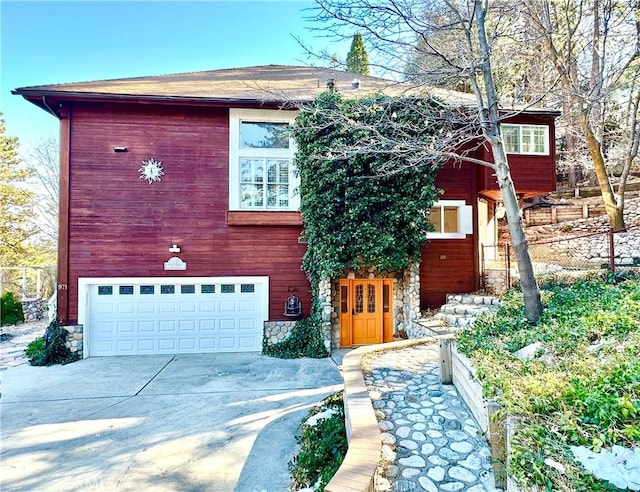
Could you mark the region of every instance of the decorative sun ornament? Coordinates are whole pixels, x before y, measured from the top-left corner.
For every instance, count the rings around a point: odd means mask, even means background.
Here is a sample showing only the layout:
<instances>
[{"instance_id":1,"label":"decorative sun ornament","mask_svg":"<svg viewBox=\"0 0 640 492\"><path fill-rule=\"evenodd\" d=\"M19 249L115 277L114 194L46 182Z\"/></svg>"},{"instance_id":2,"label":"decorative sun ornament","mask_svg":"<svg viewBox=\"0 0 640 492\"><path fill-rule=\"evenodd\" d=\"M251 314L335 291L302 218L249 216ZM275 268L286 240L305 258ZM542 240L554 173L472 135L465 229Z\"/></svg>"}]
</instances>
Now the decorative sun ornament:
<instances>
[{"instance_id":1,"label":"decorative sun ornament","mask_svg":"<svg viewBox=\"0 0 640 492\"><path fill-rule=\"evenodd\" d=\"M142 161L143 165L139 170L141 179L145 179L151 184L157 181L161 181L161 178L164 174L162 167L162 162L151 158L148 160Z\"/></svg>"}]
</instances>

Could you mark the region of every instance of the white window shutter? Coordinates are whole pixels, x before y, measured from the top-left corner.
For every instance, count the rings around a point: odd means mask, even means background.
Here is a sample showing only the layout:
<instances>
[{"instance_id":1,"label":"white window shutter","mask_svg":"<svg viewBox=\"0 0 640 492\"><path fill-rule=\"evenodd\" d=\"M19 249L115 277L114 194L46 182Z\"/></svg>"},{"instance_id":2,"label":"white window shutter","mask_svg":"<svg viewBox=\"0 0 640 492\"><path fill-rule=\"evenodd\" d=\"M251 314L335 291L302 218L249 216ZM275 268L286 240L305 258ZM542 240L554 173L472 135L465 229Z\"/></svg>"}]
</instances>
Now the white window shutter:
<instances>
[{"instance_id":1,"label":"white window shutter","mask_svg":"<svg viewBox=\"0 0 640 492\"><path fill-rule=\"evenodd\" d=\"M473 234L473 207L469 205L465 205L460 207L460 233L467 234Z\"/></svg>"}]
</instances>

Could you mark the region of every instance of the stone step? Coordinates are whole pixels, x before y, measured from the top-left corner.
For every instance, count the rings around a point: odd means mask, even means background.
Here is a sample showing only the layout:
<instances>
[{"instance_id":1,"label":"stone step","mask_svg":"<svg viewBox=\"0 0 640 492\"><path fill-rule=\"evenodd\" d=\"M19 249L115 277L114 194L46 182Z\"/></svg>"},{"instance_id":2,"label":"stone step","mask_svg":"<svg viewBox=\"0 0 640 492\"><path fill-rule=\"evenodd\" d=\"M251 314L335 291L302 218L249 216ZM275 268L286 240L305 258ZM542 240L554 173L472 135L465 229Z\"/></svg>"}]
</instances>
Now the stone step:
<instances>
[{"instance_id":1,"label":"stone step","mask_svg":"<svg viewBox=\"0 0 640 492\"><path fill-rule=\"evenodd\" d=\"M463 304L446 304L441 307L440 312L444 314L455 315L461 315L465 316L476 317L483 313L488 312L493 310L491 305Z\"/></svg>"},{"instance_id":2,"label":"stone step","mask_svg":"<svg viewBox=\"0 0 640 492\"><path fill-rule=\"evenodd\" d=\"M499 308L501 304L500 299L492 296L459 294L451 294L447 296L447 303L441 307L440 312L433 317L433 322L437 324L446 325L449 332L453 332L458 331L462 328L473 325L478 316L482 314L496 312Z\"/></svg>"},{"instance_id":3,"label":"stone step","mask_svg":"<svg viewBox=\"0 0 640 492\"><path fill-rule=\"evenodd\" d=\"M434 319L441 321L441 323L445 324L451 327L458 328L473 325L476 317L472 316L452 314L447 314L439 313L434 316Z\"/></svg>"},{"instance_id":4,"label":"stone step","mask_svg":"<svg viewBox=\"0 0 640 492\"><path fill-rule=\"evenodd\" d=\"M421 319L417 320L417 324L422 328L421 336L439 336L454 333L458 330L444 323L440 319L430 318L428 319Z\"/></svg>"},{"instance_id":5,"label":"stone step","mask_svg":"<svg viewBox=\"0 0 640 492\"><path fill-rule=\"evenodd\" d=\"M462 304L467 305L472 304L476 305L493 306L500 306L501 302L500 299L492 296L478 295L456 294L448 294L447 297L447 304Z\"/></svg>"}]
</instances>

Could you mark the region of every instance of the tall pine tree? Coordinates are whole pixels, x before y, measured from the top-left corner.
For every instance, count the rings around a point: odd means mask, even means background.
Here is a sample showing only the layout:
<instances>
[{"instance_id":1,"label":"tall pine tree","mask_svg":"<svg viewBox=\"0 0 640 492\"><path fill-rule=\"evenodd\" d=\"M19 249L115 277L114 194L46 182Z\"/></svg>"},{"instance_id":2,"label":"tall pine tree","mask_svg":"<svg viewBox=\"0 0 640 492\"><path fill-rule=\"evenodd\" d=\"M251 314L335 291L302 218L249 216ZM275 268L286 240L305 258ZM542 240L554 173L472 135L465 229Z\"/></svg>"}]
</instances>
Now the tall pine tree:
<instances>
[{"instance_id":1,"label":"tall pine tree","mask_svg":"<svg viewBox=\"0 0 640 492\"><path fill-rule=\"evenodd\" d=\"M351 46L347 58L347 72L358 73L364 75L369 75L369 69L368 56L362 40L362 36L356 33L353 37Z\"/></svg>"},{"instance_id":2,"label":"tall pine tree","mask_svg":"<svg viewBox=\"0 0 640 492\"><path fill-rule=\"evenodd\" d=\"M26 254L26 242L33 232L30 220L33 215L34 197L33 193L26 188L25 181L31 173L22 166L21 160L18 154L18 138L6 136L4 121L0 112L0 266L15 266L22 262Z\"/></svg>"}]
</instances>

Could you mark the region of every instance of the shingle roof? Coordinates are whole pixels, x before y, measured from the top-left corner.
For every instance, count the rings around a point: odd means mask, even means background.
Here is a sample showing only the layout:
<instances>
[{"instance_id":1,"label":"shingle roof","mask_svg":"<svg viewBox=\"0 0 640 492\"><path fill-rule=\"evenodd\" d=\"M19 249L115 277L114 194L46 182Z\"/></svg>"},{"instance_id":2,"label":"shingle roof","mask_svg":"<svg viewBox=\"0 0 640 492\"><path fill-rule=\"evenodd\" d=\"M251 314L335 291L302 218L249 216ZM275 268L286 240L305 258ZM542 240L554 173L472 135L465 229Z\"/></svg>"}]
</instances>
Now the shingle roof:
<instances>
[{"instance_id":1,"label":"shingle roof","mask_svg":"<svg viewBox=\"0 0 640 492\"><path fill-rule=\"evenodd\" d=\"M345 96L356 95L360 96L376 92L382 92L389 95L414 94L425 91L416 86L387 79L356 74L323 68L303 66L266 65L258 66L165 75L24 87L16 89L11 92L21 95L37 104L37 97L53 97L60 100L71 99L130 99L179 100L210 102L282 103L288 101L296 103L310 101L318 94L326 90L329 81L333 80L338 91ZM456 104L474 104L472 95L452 91L433 89L428 92ZM355 78L360 80L359 88L352 87Z\"/></svg>"}]
</instances>

